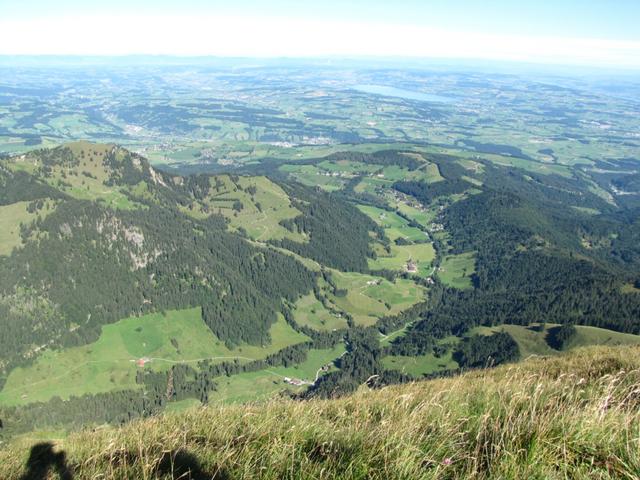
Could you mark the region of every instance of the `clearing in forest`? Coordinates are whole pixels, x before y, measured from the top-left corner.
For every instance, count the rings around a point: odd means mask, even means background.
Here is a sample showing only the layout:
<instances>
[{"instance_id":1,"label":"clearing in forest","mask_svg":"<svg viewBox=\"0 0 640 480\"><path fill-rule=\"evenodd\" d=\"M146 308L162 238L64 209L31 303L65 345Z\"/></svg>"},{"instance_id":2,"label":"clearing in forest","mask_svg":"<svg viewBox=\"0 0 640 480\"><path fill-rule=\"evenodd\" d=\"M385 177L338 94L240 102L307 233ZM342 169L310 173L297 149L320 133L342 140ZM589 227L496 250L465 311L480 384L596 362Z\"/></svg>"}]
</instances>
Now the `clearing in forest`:
<instances>
[{"instance_id":1,"label":"clearing in forest","mask_svg":"<svg viewBox=\"0 0 640 480\"><path fill-rule=\"evenodd\" d=\"M373 325L380 317L397 314L426 299L426 288L415 284L412 280L397 278L394 283L380 277L351 272L347 273L331 270L331 277L337 288L337 292L333 292L325 286L326 297L340 310L349 313L353 318L356 324L367 326Z\"/></svg>"},{"instance_id":2,"label":"clearing in forest","mask_svg":"<svg viewBox=\"0 0 640 480\"><path fill-rule=\"evenodd\" d=\"M472 287L471 275L475 272L475 252L466 252L461 254L445 256L441 263L440 268L437 274L441 281L445 284L452 287L460 289L466 289Z\"/></svg>"}]
</instances>

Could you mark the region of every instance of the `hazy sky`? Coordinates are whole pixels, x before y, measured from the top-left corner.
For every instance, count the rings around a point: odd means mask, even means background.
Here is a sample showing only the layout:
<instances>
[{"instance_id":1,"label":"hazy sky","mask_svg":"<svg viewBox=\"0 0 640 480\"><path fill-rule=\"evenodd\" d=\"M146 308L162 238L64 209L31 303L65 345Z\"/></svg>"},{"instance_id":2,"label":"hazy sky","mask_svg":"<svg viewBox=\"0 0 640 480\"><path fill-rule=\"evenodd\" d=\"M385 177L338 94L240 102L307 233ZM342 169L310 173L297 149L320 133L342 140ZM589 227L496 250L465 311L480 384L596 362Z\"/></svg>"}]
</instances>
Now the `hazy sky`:
<instances>
[{"instance_id":1,"label":"hazy sky","mask_svg":"<svg viewBox=\"0 0 640 480\"><path fill-rule=\"evenodd\" d=\"M0 0L0 54L60 54L105 55L150 54L269 57L274 56L386 56L515 60L549 63L595 65L640 68L640 0L271 0L108 0Z\"/></svg>"}]
</instances>

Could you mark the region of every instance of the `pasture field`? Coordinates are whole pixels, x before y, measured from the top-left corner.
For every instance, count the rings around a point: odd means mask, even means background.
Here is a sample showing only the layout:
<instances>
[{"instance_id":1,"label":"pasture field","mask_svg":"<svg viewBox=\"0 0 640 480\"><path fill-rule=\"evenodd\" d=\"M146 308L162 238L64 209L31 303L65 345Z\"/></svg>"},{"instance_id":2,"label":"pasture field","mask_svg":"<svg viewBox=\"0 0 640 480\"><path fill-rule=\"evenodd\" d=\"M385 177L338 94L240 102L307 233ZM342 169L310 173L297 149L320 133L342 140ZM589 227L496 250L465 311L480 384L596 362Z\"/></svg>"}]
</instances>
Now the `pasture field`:
<instances>
[{"instance_id":1,"label":"pasture field","mask_svg":"<svg viewBox=\"0 0 640 480\"><path fill-rule=\"evenodd\" d=\"M422 181L428 183L434 183L445 179L440 174L437 164L427 163L419 153L414 154L426 163L414 170L410 170L396 165L385 166L382 170L383 179L390 182L403 181Z\"/></svg>"},{"instance_id":2,"label":"pasture field","mask_svg":"<svg viewBox=\"0 0 640 480\"><path fill-rule=\"evenodd\" d=\"M30 366L12 370L0 395L0 405L14 405L47 400L55 396L65 399L75 395L138 388L135 382L137 367L134 361L147 356L151 361L144 367L164 371L174 363L191 363L195 366L202 359L220 360L237 358L246 361L263 358L287 346L307 341L308 337L296 332L287 324L281 315L271 328L272 343L266 347L245 345L230 350L211 331L202 320L200 308L185 310L171 311L124 319L113 324L104 326L98 341L87 345L56 351L47 350Z\"/></svg>"},{"instance_id":3,"label":"pasture field","mask_svg":"<svg viewBox=\"0 0 640 480\"><path fill-rule=\"evenodd\" d=\"M426 233L417 228L410 226L408 221L397 214L397 213L370 206L358 205L359 210L367 215L378 225L384 229L387 236L392 242L401 237L407 241L419 243L424 242L429 239Z\"/></svg>"},{"instance_id":4,"label":"pasture field","mask_svg":"<svg viewBox=\"0 0 640 480\"><path fill-rule=\"evenodd\" d=\"M469 331L465 336L482 335L490 335L502 331L509 333L519 346L522 360L533 356L555 356L563 353L550 347L546 339L549 329L558 325L554 324L546 324L543 332L539 328L539 323L531 326L505 325L493 327L477 327ZM413 357L409 356L398 356L390 355L383 358L382 362L385 368L400 371L418 378L424 375L447 369L454 369L458 367L457 363L452 357L452 350L438 359L432 354ZM576 326L577 334L570 342L567 349L572 349L598 345L607 346L640 345L640 336L616 332L600 328L584 326ZM404 334L405 328L392 333L388 337L381 341L381 345L387 345ZM440 343L454 345L462 340L456 337L449 337L440 341Z\"/></svg>"},{"instance_id":5,"label":"pasture field","mask_svg":"<svg viewBox=\"0 0 640 480\"><path fill-rule=\"evenodd\" d=\"M467 252L456 255L448 255L443 258L437 275L443 283L449 286L460 289L472 288L471 276L475 270L475 252Z\"/></svg>"},{"instance_id":6,"label":"pasture field","mask_svg":"<svg viewBox=\"0 0 640 480\"><path fill-rule=\"evenodd\" d=\"M442 370L454 369L458 367L457 362L452 357L452 352L450 351L439 358L431 354L414 357L406 356L388 356L383 358L382 363L385 368L402 372L417 378Z\"/></svg>"},{"instance_id":7,"label":"pasture field","mask_svg":"<svg viewBox=\"0 0 640 480\"><path fill-rule=\"evenodd\" d=\"M397 201L393 200L391 203L393 207L400 211L404 215L416 222L425 228L436 219L437 212L435 209L427 209L423 210L414 206L409 205L403 201Z\"/></svg>"},{"instance_id":8,"label":"pasture field","mask_svg":"<svg viewBox=\"0 0 640 480\"><path fill-rule=\"evenodd\" d=\"M544 331L540 331L538 323L530 326L504 325L493 327L478 327L470 331L468 335L479 334L490 335L500 331L504 331L510 334L519 345L521 355L523 359L533 355L556 355L562 353L550 347L546 340L549 329L559 325L546 323ZM611 346L628 345L640 345L640 336L631 334L622 333L596 327L582 326L576 326L576 336L569 342L568 349L597 345Z\"/></svg>"},{"instance_id":9,"label":"pasture field","mask_svg":"<svg viewBox=\"0 0 640 480\"><path fill-rule=\"evenodd\" d=\"M368 265L371 270L383 270L406 271L407 262L411 260L417 264L417 271L413 274L425 278L429 276L433 273L432 262L435 257L435 251L432 243L421 243L423 244L406 245L400 246L393 244L390 246L391 254L387 256L378 255L376 259L368 259Z\"/></svg>"},{"instance_id":10,"label":"pasture field","mask_svg":"<svg viewBox=\"0 0 640 480\"><path fill-rule=\"evenodd\" d=\"M347 180L339 176L329 175L325 172L314 165L303 165L287 164L280 167L280 171L287 173L294 179L300 183L307 186L313 187L317 186L322 189L329 192L340 190L346 185Z\"/></svg>"},{"instance_id":11,"label":"pasture field","mask_svg":"<svg viewBox=\"0 0 640 480\"><path fill-rule=\"evenodd\" d=\"M263 241L272 239L277 240L285 237L300 242L304 242L308 240L304 235L291 232L280 225L280 221L297 217L302 213L292 206L289 198L282 188L265 177L240 177L237 183L244 190L236 192L244 194L238 199L243 203L243 209L236 215L228 216L232 226L236 228L244 228L252 239ZM252 188L256 189L255 195L251 195L248 190Z\"/></svg>"},{"instance_id":12,"label":"pasture field","mask_svg":"<svg viewBox=\"0 0 640 480\"><path fill-rule=\"evenodd\" d=\"M330 161L326 160L317 164L318 168L328 172L354 176L374 173L382 168L381 166L373 164L368 164L360 162L347 160L340 160Z\"/></svg>"},{"instance_id":13,"label":"pasture field","mask_svg":"<svg viewBox=\"0 0 640 480\"><path fill-rule=\"evenodd\" d=\"M326 309L324 305L317 299L313 293L311 293L299 299L295 304L294 319L299 325L303 325L321 331L330 331L349 327L346 320L343 316L338 317L330 311Z\"/></svg>"},{"instance_id":14,"label":"pasture field","mask_svg":"<svg viewBox=\"0 0 640 480\"><path fill-rule=\"evenodd\" d=\"M331 270L332 278L338 289L346 291L346 295L338 296L328 293L328 297L338 309L350 313L356 324L367 326L373 325L381 316L394 315L425 299L426 290L412 281L399 278L393 283L381 278L357 273L347 273Z\"/></svg>"},{"instance_id":15,"label":"pasture field","mask_svg":"<svg viewBox=\"0 0 640 480\"><path fill-rule=\"evenodd\" d=\"M301 387L288 384L284 381L284 377L295 378L313 382L319 369L323 366L330 364L344 353L345 348L342 343L331 349L315 349L308 352L307 360L298 365L290 367L274 367L254 372L243 373L229 377L217 377L215 380L217 384L217 389L209 393L209 403L240 403L250 401L266 400L284 391L299 392L305 390L306 386Z\"/></svg>"}]
</instances>

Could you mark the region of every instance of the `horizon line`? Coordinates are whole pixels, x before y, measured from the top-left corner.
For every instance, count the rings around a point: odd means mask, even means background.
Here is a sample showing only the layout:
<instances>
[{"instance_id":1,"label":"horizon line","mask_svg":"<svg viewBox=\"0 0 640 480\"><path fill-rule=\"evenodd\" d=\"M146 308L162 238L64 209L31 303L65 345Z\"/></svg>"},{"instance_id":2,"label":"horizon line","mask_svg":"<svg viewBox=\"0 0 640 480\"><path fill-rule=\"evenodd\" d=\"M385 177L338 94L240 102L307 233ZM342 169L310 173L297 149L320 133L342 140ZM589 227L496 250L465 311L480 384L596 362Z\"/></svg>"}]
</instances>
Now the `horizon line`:
<instances>
[{"instance_id":1,"label":"horizon line","mask_svg":"<svg viewBox=\"0 0 640 480\"><path fill-rule=\"evenodd\" d=\"M329 54L305 55L255 55L193 54L154 53L93 54L75 53L44 53L40 54L30 53L0 53L0 61L9 59L34 60L119 60L147 58L152 59L184 60L261 61L338 61L346 62L353 61L380 61L388 63L422 63L434 66L446 66L453 64L478 68L493 66L512 66L538 68L544 67L557 70L592 70L600 72L635 73L640 72L640 65L606 65L595 63L575 63L569 64L558 61L547 61L531 59L514 59L463 57L449 57L402 55L381 55L367 54L351 55Z\"/></svg>"}]
</instances>

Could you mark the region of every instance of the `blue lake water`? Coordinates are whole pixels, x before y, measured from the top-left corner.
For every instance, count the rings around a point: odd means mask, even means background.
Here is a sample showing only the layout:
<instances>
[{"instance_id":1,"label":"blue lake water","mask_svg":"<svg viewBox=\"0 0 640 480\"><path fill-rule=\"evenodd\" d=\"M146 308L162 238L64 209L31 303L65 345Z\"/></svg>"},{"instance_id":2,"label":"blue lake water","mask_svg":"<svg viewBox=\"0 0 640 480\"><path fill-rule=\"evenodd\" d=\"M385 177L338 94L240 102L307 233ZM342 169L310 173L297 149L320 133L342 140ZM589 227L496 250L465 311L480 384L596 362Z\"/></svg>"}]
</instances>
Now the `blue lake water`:
<instances>
[{"instance_id":1,"label":"blue lake water","mask_svg":"<svg viewBox=\"0 0 640 480\"><path fill-rule=\"evenodd\" d=\"M376 94L385 96L396 97L427 102L450 103L455 101L454 98L443 96L407 90L388 86L363 84L365 85L355 85L352 89L366 93Z\"/></svg>"}]
</instances>

